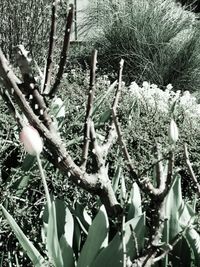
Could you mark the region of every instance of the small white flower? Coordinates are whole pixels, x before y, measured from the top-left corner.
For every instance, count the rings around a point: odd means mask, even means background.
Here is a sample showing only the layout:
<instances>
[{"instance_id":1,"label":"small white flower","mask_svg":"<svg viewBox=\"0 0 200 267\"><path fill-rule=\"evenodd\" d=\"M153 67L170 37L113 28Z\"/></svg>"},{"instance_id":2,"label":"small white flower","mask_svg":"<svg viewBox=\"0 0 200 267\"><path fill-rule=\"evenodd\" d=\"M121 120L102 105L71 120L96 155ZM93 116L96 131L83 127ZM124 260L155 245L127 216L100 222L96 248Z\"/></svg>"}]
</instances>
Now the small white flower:
<instances>
[{"instance_id":1,"label":"small white flower","mask_svg":"<svg viewBox=\"0 0 200 267\"><path fill-rule=\"evenodd\" d=\"M173 88L172 84L168 84L166 87L166 89L170 91L170 90L174 89Z\"/></svg>"},{"instance_id":2,"label":"small white flower","mask_svg":"<svg viewBox=\"0 0 200 267\"><path fill-rule=\"evenodd\" d=\"M35 128L30 125L26 125L28 126L24 126L20 134L20 141L24 144L25 150L26 150L28 154L35 156L40 154L42 151L43 147L43 143L41 138L38 132Z\"/></svg>"},{"instance_id":3,"label":"small white flower","mask_svg":"<svg viewBox=\"0 0 200 267\"><path fill-rule=\"evenodd\" d=\"M143 87L143 88L147 89L151 86L150 85L147 81L144 81L142 85Z\"/></svg>"}]
</instances>

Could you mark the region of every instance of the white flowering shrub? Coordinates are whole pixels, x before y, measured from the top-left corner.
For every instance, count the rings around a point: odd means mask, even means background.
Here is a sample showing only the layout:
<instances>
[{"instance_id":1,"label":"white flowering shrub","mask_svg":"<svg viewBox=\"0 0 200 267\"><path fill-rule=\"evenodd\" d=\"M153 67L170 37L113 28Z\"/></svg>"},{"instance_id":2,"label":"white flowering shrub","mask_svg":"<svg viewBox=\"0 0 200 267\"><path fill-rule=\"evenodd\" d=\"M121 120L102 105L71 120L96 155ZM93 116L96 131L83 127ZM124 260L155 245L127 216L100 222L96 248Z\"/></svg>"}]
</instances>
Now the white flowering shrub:
<instances>
[{"instance_id":1,"label":"white flowering shrub","mask_svg":"<svg viewBox=\"0 0 200 267\"><path fill-rule=\"evenodd\" d=\"M182 116L183 120L179 124L188 124L195 128L200 128L200 104L198 104L196 97L188 91L184 91L182 94L180 90L177 91L173 90L173 86L169 83L164 89L160 89L157 85L149 83L145 81L140 87L136 82L131 83L129 87L129 92L133 100L148 108L152 112L156 112L160 113L160 116L165 116L170 115L172 105L176 102L174 113L175 117L179 117Z\"/></svg>"}]
</instances>

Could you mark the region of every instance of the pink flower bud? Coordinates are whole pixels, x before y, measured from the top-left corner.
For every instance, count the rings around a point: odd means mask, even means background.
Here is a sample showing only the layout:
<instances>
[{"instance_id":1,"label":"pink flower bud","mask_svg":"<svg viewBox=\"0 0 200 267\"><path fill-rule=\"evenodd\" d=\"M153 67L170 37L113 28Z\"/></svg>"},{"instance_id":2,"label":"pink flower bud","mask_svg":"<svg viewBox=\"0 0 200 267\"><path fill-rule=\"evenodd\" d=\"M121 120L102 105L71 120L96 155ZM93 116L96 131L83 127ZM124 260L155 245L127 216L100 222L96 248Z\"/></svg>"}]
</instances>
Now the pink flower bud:
<instances>
[{"instance_id":1,"label":"pink flower bud","mask_svg":"<svg viewBox=\"0 0 200 267\"><path fill-rule=\"evenodd\" d=\"M29 154L34 156L38 155L42 152L43 144L42 140L37 130L33 127L29 125L25 126L24 126L20 134L20 140L24 145L25 149Z\"/></svg>"},{"instance_id":2,"label":"pink flower bud","mask_svg":"<svg viewBox=\"0 0 200 267\"><path fill-rule=\"evenodd\" d=\"M169 139L172 144L175 144L177 142L179 133L178 132L178 128L175 121L172 119L171 120L169 127Z\"/></svg>"}]
</instances>

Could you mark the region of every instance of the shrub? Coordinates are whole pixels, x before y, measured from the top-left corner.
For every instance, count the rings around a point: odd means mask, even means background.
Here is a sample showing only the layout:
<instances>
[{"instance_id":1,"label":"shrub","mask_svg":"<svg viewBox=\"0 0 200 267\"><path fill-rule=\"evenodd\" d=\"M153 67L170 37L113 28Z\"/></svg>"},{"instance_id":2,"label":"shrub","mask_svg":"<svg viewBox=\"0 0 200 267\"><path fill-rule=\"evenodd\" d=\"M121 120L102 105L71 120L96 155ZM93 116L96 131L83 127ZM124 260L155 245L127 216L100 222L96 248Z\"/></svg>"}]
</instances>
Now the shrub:
<instances>
[{"instance_id":1,"label":"shrub","mask_svg":"<svg viewBox=\"0 0 200 267\"><path fill-rule=\"evenodd\" d=\"M125 70L125 79L130 82L134 80L140 83L145 80L155 83L161 86L165 86L169 83L173 83L177 90L187 90L194 91L199 89L199 66L198 45L199 35L198 24L195 20L195 15L191 12L187 11L173 0L156 0L150 1L146 0L138 1L134 0L128 1L116 1L98 1L98 5L91 3L90 7L90 11L85 21L84 31L90 30L90 40L99 51L99 65L104 70L110 67L115 69L120 58L124 58L126 63Z\"/></svg>"}]
</instances>

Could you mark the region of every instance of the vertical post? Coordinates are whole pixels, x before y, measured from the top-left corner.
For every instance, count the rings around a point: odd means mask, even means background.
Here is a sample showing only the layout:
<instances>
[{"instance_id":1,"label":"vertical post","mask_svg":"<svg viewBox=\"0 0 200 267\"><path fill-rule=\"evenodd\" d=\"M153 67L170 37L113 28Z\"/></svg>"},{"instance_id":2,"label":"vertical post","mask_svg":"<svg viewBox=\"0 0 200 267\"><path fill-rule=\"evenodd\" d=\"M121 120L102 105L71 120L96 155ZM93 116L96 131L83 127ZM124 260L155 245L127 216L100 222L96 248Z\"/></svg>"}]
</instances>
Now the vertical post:
<instances>
[{"instance_id":1,"label":"vertical post","mask_svg":"<svg viewBox=\"0 0 200 267\"><path fill-rule=\"evenodd\" d=\"M74 10L75 8L74 17L74 24L75 36L75 40L79 39L78 38L77 25L77 0L74 0Z\"/></svg>"}]
</instances>

